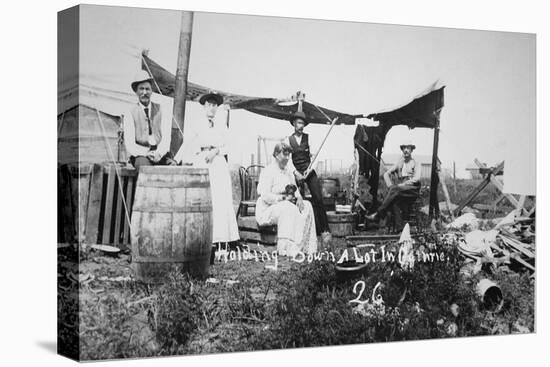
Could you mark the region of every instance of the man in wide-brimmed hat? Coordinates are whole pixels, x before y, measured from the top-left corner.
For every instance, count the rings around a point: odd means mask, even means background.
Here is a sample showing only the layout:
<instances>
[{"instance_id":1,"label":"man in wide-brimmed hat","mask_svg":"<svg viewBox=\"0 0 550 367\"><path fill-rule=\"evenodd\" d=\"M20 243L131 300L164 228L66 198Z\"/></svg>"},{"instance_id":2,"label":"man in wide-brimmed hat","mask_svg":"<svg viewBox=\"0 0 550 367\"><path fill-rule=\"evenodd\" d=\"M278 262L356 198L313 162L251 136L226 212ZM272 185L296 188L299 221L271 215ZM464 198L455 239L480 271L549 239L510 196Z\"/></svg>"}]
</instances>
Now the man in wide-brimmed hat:
<instances>
[{"instance_id":1,"label":"man in wide-brimmed hat","mask_svg":"<svg viewBox=\"0 0 550 367\"><path fill-rule=\"evenodd\" d=\"M142 166L146 165L162 165L173 164L169 151L171 136L171 122L169 116L163 116L160 105L151 101L151 97L153 92L153 80L149 74L145 71L141 70L136 75L131 83L131 87L138 99L137 103L130 108L124 115L124 123L123 121L125 147L131 164L137 169Z\"/></svg>"},{"instance_id":2,"label":"man in wide-brimmed hat","mask_svg":"<svg viewBox=\"0 0 550 367\"><path fill-rule=\"evenodd\" d=\"M304 129L309 123L306 114L301 111L297 111L288 119L294 128L294 133L287 138L285 142L292 148L292 162L294 169L294 173L297 183L303 190L303 185L307 184L312 197L312 202L316 224L317 234L321 234L323 242L327 243L332 238L328 226L328 221L323 201L321 185L314 169L308 170L311 160L311 155L308 134L304 133Z\"/></svg>"},{"instance_id":3,"label":"man in wide-brimmed hat","mask_svg":"<svg viewBox=\"0 0 550 367\"><path fill-rule=\"evenodd\" d=\"M419 196L421 169L420 164L415 161L412 157L412 152L416 147L412 142L408 141L399 145L402 152L402 156L397 163L384 173L383 177L389 189L387 194L377 211L367 217L368 219L373 220L385 215L388 208L393 207L395 216L396 228L400 229L402 226L401 214L399 210L399 205L402 200L415 198ZM397 183L393 183L391 177L392 174L396 175Z\"/></svg>"}]
</instances>

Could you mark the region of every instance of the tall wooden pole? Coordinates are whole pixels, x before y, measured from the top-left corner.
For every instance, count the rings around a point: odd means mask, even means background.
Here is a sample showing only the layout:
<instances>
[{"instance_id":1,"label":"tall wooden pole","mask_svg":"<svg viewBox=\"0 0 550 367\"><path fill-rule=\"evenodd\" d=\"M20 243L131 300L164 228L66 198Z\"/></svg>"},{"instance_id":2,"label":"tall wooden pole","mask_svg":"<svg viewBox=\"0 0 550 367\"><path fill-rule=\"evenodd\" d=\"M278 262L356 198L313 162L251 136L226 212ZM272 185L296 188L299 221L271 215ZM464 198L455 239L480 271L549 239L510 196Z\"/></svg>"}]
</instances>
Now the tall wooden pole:
<instances>
[{"instance_id":1,"label":"tall wooden pole","mask_svg":"<svg viewBox=\"0 0 550 367\"><path fill-rule=\"evenodd\" d=\"M456 168L455 161L453 161L453 186L455 196L457 192L456 179Z\"/></svg>"},{"instance_id":2,"label":"tall wooden pole","mask_svg":"<svg viewBox=\"0 0 550 367\"><path fill-rule=\"evenodd\" d=\"M440 213L439 208L437 194L438 185L439 181L438 168L438 150L439 134L440 126L439 115L440 111L437 111L437 123L434 129L434 139L432 157L431 177L430 190L429 217L432 218L438 218Z\"/></svg>"},{"instance_id":3,"label":"tall wooden pole","mask_svg":"<svg viewBox=\"0 0 550 367\"><path fill-rule=\"evenodd\" d=\"M173 157L177 153L183 142L184 120L187 88L188 70L191 46L193 19L193 12L182 11L181 20L181 25L175 85L173 109L173 115L170 151Z\"/></svg>"}]
</instances>

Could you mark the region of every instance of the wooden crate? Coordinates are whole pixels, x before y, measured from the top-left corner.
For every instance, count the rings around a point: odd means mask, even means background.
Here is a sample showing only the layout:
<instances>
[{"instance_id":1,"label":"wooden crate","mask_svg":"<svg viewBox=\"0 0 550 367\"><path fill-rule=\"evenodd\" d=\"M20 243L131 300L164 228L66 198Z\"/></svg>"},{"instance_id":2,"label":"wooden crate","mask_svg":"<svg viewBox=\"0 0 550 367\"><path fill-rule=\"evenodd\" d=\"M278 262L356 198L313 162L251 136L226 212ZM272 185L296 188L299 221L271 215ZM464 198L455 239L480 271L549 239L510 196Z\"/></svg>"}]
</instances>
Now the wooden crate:
<instances>
[{"instance_id":1,"label":"wooden crate","mask_svg":"<svg viewBox=\"0 0 550 367\"><path fill-rule=\"evenodd\" d=\"M131 210L134 197L137 172L134 168L117 167L113 165L89 164L76 165L61 165L58 170L58 242L64 243L84 242L90 244L107 244L123 248L130 247L130 228L128 220L131 216ZM128 210L127 214L123 202L123 196Z\"/></svg>"},{"instance_id":2,"label":"wooden crate","mask_svg":"<svg viewBox=\"0 0 550 367\"><path fill-rule=\"evenodd\" d=\"M256 243L256 242L268 245L276 245L277 241L277 226L265 226L259 227L254 216L239 216L237 220L240 238L244 241Z\"/></svg>"}]
</instances>

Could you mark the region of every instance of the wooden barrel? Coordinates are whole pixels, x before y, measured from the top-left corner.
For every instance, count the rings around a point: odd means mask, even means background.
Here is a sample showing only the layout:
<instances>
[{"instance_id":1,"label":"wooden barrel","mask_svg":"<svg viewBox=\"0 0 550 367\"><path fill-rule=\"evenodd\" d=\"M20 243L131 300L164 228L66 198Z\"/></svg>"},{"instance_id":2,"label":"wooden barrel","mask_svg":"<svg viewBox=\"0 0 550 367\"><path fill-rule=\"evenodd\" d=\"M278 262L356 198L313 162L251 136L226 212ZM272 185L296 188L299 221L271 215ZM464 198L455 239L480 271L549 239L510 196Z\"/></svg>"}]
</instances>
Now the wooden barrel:
<instances>
[{"instance_id":1,"label":"wooden barrel","mask_svg":"<svg viewBox=\"0 0 550 367\"><path fill-rule=\"evenodd\" d=\"M326 210L335 210L335 205L337 194L340 189L340 182L338 178L320 178L321 187L322 191L323 203Z\"/></svg>"},{"instance_id":2,"label":"wooden barrel","mask_svg":"<svg viewBox=\"0 0 550 367\"><path fill-rule=\"evenodd\" d=\"M348 236L353 234L353 230L355 222L356 214L354 213L344 213L340 214L330 210L327 214L328 223L331 234L336 237L343 237Z\"/></svg>"},{"instance_id":3,"label":"wooden barrel","mask_svg":"<svg viewBox=\"0 0 550 367\"><path fill-rule=\"evenodd\" d=\"M204 277L208 275L210 261L212 237L212 208L208 170L200 168L146 166L140 168L137 183L131 221L132 227L131 233L132 261L136 278L148 283L159 283L164 281L170 271L177 269L198 277Z\"/></svg>"}]
</instances>

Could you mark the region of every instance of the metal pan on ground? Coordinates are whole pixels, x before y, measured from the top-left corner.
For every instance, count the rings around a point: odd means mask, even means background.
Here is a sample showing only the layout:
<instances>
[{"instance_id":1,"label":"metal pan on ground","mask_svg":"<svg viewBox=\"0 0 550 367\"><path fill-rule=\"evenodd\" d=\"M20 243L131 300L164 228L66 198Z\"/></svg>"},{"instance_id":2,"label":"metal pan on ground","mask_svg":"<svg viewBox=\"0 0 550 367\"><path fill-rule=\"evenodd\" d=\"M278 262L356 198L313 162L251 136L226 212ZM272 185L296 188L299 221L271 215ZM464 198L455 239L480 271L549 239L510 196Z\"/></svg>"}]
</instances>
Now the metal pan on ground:
<instances>
[{"instance_id":1,"label":"metal pan on ground","mask_svg":"<svg viewBox=\"0 0 550 367\"><path fill-rule=\"evenodd\" d=\"M346 280L354 278L364 273L366 269L368 264L354 261L348 261L337 264L335 268L337 276L340 280Z\"/></svg>"},{"instance_id":2,"label":"metal pan on ground","mask_svg":"<svg viewBox=\"0 0 550 367\"><path fill-rule=\"evenodd\" d=\"M103 253L110 256L116 256L120 253L120 249L116 247L107 245L91 245L90 247Z\"/></svg>"}]
</instances>

